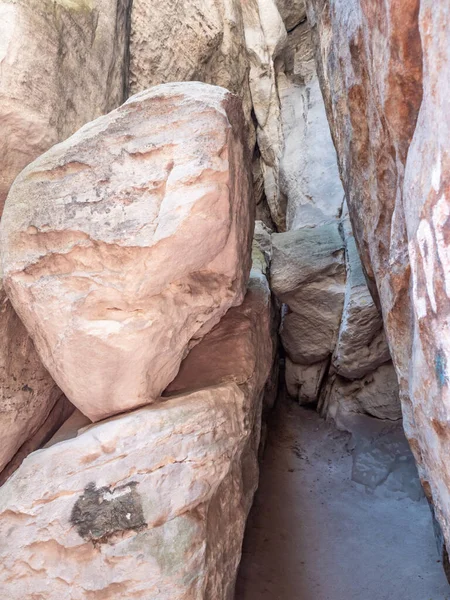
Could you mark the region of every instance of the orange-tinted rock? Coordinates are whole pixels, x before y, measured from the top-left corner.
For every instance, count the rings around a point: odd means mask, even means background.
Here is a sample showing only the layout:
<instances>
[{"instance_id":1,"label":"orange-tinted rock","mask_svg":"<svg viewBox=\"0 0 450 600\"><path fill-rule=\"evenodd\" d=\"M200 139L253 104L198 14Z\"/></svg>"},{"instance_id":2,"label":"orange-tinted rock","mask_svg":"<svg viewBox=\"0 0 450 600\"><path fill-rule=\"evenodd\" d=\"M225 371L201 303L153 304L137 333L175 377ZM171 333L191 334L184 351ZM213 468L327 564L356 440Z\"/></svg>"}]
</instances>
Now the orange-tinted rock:
<instances>
[{"instance_id":1,"label":"orange-tinted rock","mask_svg":"<svg viewBox=\"0 0 450 600\"><path fill-rule=\"evenodd\" d=\"M222 88L195 83L161 85L133 97L119 109L87 125L64 143L57 145L23 171L10 191L2 222L2 243L5 284L15 307L34 340L42 360L67 397L93 421L155 401L175 375L190 346L214 326L232 305L239 305L244 298L249 270L254 208L251 193L250 170L242 137L244 120L239 99Z\"/></svg>"},{"instance_id":2,"label":"orange-tinted rock","mask_svg":"<svg viewBox=\"0 0 450 600\"><path fill-rule=\"evenodd\" d=\"M405 429L423 481L443 529L448 545L450 541L450 468L448 462L450 447L450 403L448 366L450 362L450 288L447 284L450 261L448 242L450 162L449 156L450 122L448 99L450 91L450 16L446 4L422 0L387 1L383 4L360 0L309 0L309 15L315 27L317 56L325 100L355 233L366 272L382 308L389 345L399 379Z\"/></svg>"}]
</instances>

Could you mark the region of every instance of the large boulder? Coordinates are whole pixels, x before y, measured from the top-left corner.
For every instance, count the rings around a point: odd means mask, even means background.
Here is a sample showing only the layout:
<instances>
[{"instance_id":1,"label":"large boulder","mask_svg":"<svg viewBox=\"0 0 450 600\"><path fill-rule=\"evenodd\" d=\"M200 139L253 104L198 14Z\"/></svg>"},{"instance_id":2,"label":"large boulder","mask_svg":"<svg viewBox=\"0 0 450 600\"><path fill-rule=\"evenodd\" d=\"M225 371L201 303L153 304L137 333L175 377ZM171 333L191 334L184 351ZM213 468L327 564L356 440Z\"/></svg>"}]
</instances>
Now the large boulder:
<instances>
[{"instance_id":1,"label":"large boulder","mask_svg":"<svg viewBox=\"0 0 450 600\"><path fill-rule=\"evenodd\" d=\"M54 147L22 172L9 193L2 224L4 280L13 304L33 338L43 362L69 399L93 421L155 401L176 374L187 350L218 322L230 307L242 303L249 271L253 212L249 162L242 137L244 120L239 99L224 89L197 83L166 84L135 96L117 110L87 125L66 141Z\"/></svg>"},{"instance_id":2,"label":"large boulder","mask_svg":"<svg viewBox=\"0 0 450 600\"><path fill-rule=\"evenodd\" d=\"M17 175L25 166L54 144L66 138L88 121L111 110L123 102L126 88L126 58L129 0L1 0L0 5L0 61L1 67L0 90L0 120L2 129L0 139L0 216L10 186Z\"/></svg>"},{"instance_id":3,"label":"large boulder","mask_svg":"<svg viewBox=\"0 0 450 600\"><path fill-rule=\"evenodd\" d=\"M258 481L258 453L264 387L272 361L274 348L270 335L270 290L262 273L256 268L252 273L248 292L242 306L233 308L187 357L164 402L90 426L81 414L75 414L44 450L33 453L0 490L0 583L3 593L13 600L43 596L48 600L98 598L119 599L154 598L172 600L233 600L235 579L240 559L245 522ZM243 365L240 347L249 353ZM189 391L203 384L211 387ZM190 369L197 375L194 382L190 375ZM233 353L234 341L240 349Z\"/></svg>"},{"instance_id":4,"label":"large boulder","mask_svg":"<svg viewBox=\"0 0 450 600\"><path fill-rule=\"evenodd\" d=\"M448 366L450 362L449 332L450 290L448 283L449 258L448 247L449 150L450 118L448 108L450 73L450 18L447 3L433 3L429 0L387 1L383 5L353 0L344 3L334 0L309 0L309 16L314 26L320 77L356 238L366 273L382 307L389 344L399 380L405 430L416 459L425 491L443 528L446 540L450 546L449 443L450 400Z\"/></svg>"}]
</instances>

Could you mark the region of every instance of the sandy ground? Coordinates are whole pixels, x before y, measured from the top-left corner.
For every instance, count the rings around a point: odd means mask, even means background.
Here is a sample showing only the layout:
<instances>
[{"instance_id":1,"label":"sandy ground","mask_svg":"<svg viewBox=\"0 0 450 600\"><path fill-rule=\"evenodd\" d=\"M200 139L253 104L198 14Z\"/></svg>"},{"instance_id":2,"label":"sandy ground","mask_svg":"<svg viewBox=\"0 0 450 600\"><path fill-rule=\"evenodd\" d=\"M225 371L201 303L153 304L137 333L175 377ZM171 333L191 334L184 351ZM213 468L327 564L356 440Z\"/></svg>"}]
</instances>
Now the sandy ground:
<instances>
[{"instance_id":1,"label":"sandy ground","mask_svg":"<svg viewBox=\"0 0 450 600\"><path fill-rule=\"evenodd\" d=\"M416 473L404 439L398 429L381 424L372 431L370 425L357 426L353 436L341 432L321 419L315 412L303 409L291 401L280 401L273 417L261 473L260 487L249 519L236 591L236 600L450 600L450 590L438 559L429 509L418 484Z\"/></svg>"}]
</instances>

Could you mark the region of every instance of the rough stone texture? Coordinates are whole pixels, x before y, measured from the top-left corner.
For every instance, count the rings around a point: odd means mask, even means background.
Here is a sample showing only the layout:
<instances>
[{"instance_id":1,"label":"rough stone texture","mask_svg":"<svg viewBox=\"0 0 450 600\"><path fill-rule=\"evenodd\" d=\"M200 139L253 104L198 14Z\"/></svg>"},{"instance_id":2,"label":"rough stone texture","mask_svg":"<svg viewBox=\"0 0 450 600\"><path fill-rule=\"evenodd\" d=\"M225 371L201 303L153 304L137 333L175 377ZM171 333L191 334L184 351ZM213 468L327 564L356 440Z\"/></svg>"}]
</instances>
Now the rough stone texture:
<instances>
[{"instance_id":1,"label":"rough stone texture","mask_svg":"<svg viewBox=\"0 0 450 600\"><path fill-rule=\"evenodd\" d=\"M248 381L259 372L263 373L264 383L268 375L274 352L271 327L271 298L267 280L259 268L254 268L243 304L238 307L231 308L215 327L203 338L202 342L192 349L182 363L178 375L166 390L164 396L202 388L215 384L231 382L241 385ZM259 388L262 382L258 382Z\"/></svg>"},{"instance_id":2,"label":"rough stone texture","mask_svg":"<svg viewBox=\"0 0 450 600\"><path fill-rule=\"evenodd\" d=\"M375 369L362 378L351 381L337 375L331 376L328 380L319 402L319 409L323 415L333 419L338 423L347 413L357 413L366 414L381 419L397 420L402 418L401 408L398 391L397 377L392 363L388 362Z\"/></svg>"},{"instance_id":3,"label":"rough stone texture","mask_svg":"<svg viewBox=\"0 0 450 600\"><path fill-rule=\"evenodd\" d=\"M357 241L366 273L379 294L390 348L399 379L405 430L418 464L425 491L443 528L448 547L450 540L450 469L447 458L449 450L448 345L448 242L445 232L448 225L448 150L449 128L448 104L450 75L449 12L446 3L433 4L428 0L389 1L382 6L358 0L343 3L332 0L309 0L309 15L315 27L318 61L325 101L339 158L341 172Z\"/></svg>"},{"instance_id":4,"label":"rough stone texture","mask_svg":"<svg viewBox=\"0 0 450 600\"><path fill-rule=\"evenodd\" d=\"M171 390L185 390L193 387L189 369L198 374L197 384L211 384L216 379L225 382L205 389L175 395L161 403L87 427L79 413L73 415L61 435L57 434L48 447L29 456L13 476L0 490L0 579L2 590L12 600L44 595L47 600L105 598L133 599L138 598L232 600L246 519L258 481L257 459L264 389L274 350L270 335L270 291L261 270L255 265L243 306L232 309L186 358ZM242 369L240 352L231 353L227 342L231 339L246 348L252 357ZM203 360L211 353L218 361ZM239 335L232 328L237 323Z\"/></svg>"},{"instance_id":5,"label":"rough stone texture","mask_svg":"<svg viewBox=\"0 0 450 600\"><path fill-rule=\"evenodd\" d=\"M160 83L197 80L225 87L241 97L246 121L246 139L251 150L255 143L255 124L258 143L258 148L254 163L255 189L260 218L273 221L280 230L285 229L285 204L279 190L279 164L283 143L277 82L279 56L286 38L286 29L274 0L249 0L245 2L238 0L185 0L175 3L162 0L134 0L132 8L130 86L133 93ZM288 11L292 22L305 13L297 0ZM253 124L252 110L255 120Z\"/></svg>"},{"instance_id":6,"label":"rough stone texture","mask_svg":"<svg viewBox=\"0 0 450 600\"><path fill-rule=\"evenodd\" d=\"M321 385L327 372L329 365L329 360L325 360L319 363L306 365L302 364L297 364L291 361L287 355L285 366L285 372L286 386L288 393L291 397L296 398L301 405L305 404L316 403L319 396Z\"/></svg>"},{"instance_id":7,"label":"rough stone texture","mask_svg":"<svg viewBox=\"0 0 450 600\"><path fill-rule=\"evenodd\" d=\"M280 158L283 146L283 136L280 115L280 105L277 84L277 75L279 67L279 58L286 39L286 30L274 0L251 0L242 4L245 39L250 64L249 79L253 108L257 123L257 137L258 145L261 156L261 167L264 179L264 186L265 194L273 222L280 231L285 230L285 202L280 194L279 181Z\"/></svg>"},{"instance_id":8,"label":"rough stone texture","mask_svg":"<svg viewBox=\"0 0 450 600\"><path fill-rule=\"evenodd\" d=\"M50 411L47 417L35 432L27 439L0 473L0 486L19 468L25 458L34 451L42 447L71 415L74 411L75 407L70 403L64 395L61 395ZM30 414L24 407L23 412L29 420L36 419L34 413L30 409ZM25 420L23 414L20 414L21 420ZM0 410L0 419L2 419L2 415ZM39 410L36 415L40 417ZM32 428L31 432L36 428Z\"/></svg>"},{"instance_id":9,"label":"rough stone texture","mask_svg":"<svg viewBox=\"0 0 450 600\"><path fill-rule=\"evenodd\" d=\"M93 421L155 400L175 375L189 347L215 325L230 307L242 303L249 271L253 209L249 165L242 138L244 120L238 99L222 88L193 83L163 85L133 97L119 109L87 125L61 145L57 145L24 170L11 189L2 222L2 243L5 284L15 307L34 340L42 360L69 399Z\"/></svg>"},{"instance_id":10,"label":"rough stone texture","mask_svg":"<svg viewBox=\"0 0 450 600\"><path fill-rule=\"evenodd\" d=\"M344 301L345 277L344 246L337 222L318 227L309 228L272 235L271 285L274 292L280 300L289 305L289 312L283 319L281 333L282 341L287 353L293 362L304 364L312 364L326 359L333 351L337 338Z\"/></svg>"},{"instance_id":11,"label":"rough stone texture","mask_svg":"<svg viewBox=\"0 0 450 600\"><path fill-rule=\"evenodd\" d=\"M0 5L0 120L1 126L0 149L0 215L11 184L22 168L57 142L67 137L88 121L118 106L124 100L126 79L125 58L129 0L1 0Z\"/></svg>"},{"instance_id":12,"label":"rough stone texture","mask_svg":"<svg viewBox=\"0 0 450 600\"><path fill-rule=\"evenodd\" d=\"M290 31L306 18L306 11L305 0L276 0L276 4L288 32Z\"/></svg>"},{"instance_id":13,"label":"rough stone texture","mask_svg":"<svg viewBox=\"0 0 450 600\"><path fill-rule=\"evenodd\" d=\"M23 444L36 435L41 425L45 422L58 399L62 393L43 366L37 354L33 344L25 328L14 311L6 295L0 279L0 435L1 439L0 450L0 473L11 460Z\"/></svg>"},{"instance_id":14,"label":"rough stone texture","mask_svg":"<svg viewBox=\"0 0 450 600\"><path fill-rule=\"evenodd\" d=\"M336 153L331 136L315 66L309 22L306 22L289 34L283 54L284 72L278 79L278 83L281 106L281 118L284 140L283 152L280 161L280 192L286 200L286 227L290 230L324 223L331 220L338 220L341 216L344 194L339 176Z\"/></svg>"},{"instance_id":15,"label":"rough stone texture","mask_svg":"<svg viewBox=\"0 0 450 600\"><path fill-rule=\"evenodd\" d=\"M337 344L333 356L332 364L335 371L347 379L355 379L360 378L384 363L390 361L390 355L384 331L382 319L379 311L375 305L367 285L351 228L348 217L342 222L345 233L347 276L344 306Z\"/></svg>"}]
</instances>

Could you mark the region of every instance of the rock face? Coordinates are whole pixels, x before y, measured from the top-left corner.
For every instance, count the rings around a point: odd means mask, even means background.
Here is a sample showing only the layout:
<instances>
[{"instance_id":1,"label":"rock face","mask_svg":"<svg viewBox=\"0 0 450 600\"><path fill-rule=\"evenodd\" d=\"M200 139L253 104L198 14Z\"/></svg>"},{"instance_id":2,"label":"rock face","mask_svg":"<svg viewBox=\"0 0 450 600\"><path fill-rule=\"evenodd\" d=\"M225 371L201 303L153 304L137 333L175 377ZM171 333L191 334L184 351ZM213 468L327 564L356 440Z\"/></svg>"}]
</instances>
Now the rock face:
<instances>
[{"instance_id":1,"label":"rock face","mask_svg":"<svg viewBox=\"0 0 450 600\"><path fill-rule=\"evenodd\" d=\"M390 360L390 355L380 314L374 303L366 282L350 223L347 214L342 223L346 252L347 275L344 305L337 344L333 354L332 365L334 370L339 374L348 379L356 379L362 377Z\"/></svg>"},{"instance_id":2,"label":"rock face","mask_svg":"<svg viewBox=\"0 0 450 600\"><path fill-rule=\"evenodd\" d=\"M188 81L195 80L225 87L241 97L246 123L245 137L249 147L253 151L255 143L255 127L252 116L254 112L258 145L254 166L261 178L255 187L259 190L258 199L266 195L271 217L280 228L284 228L285 216L279 186L279 158L282 148L282 134L280 126L280 107L276 82L277 74L276 62L286 37L286 30L274 0L251 0L244 2L237 0L183 0L175 4L161 0L134 0L131 19L130 70L130 87L133 94L150 86L173 81ZM296 3L294 11L290 9L292 19L296 20L296 9L304 15L304 7ZM261 208L267 204L262 199Z\"/></svg>"},{"instance_id":3,"label":"rock face","mask_svg":"<svg viewBox=\"0 0 450 600\"><path fill-rule=\"evenodd\" d=\"M281 118L284 142L280 163L280 192L286 200L286 225L288 230L323 224L331 220L338 221L343 209L344 193L339 175L335 149L332 140L315 66L310 26L308 22L304 22L288 35L287 42L283 52L284 70L278 80L281 108Z\"/></svg>"},{"instance_id":4,"label":"rock face","mask_svg":"<svg viewBox=\"0 0 450 600\"><path fill-rule=\"evenodd\" d=\"M386 330L400 385L405 430L416 459L426 493L443 528L448 547L450 540L450 513L448 447L449 396L447 366L450 360L448 324L449 320L448 260L446 229L448 225L448 141L449 127L448 104L450 59L448 32L450 28L448 7L425 0L400 3L390 1L380 8L358 0L343 3L332 0L309 0L309 16L314 25L321 82L357 241L372 288L377 290L385 318Z\"/></svg>"},{"instance_id":5,"label":"rock face","mask_svg":"<svg viewBox=\"0 0 450 600\"><path fill-rule=\"evenodd\" d=\"M154 401L175 376L187 350L220 320L230 306L241 304L249 271L253 211L249 164L242 139L243 117L238 98L221 88L195 83L164 85L135 96L119 109L89 124L65 142L54 147L22 172L11 189L2 222L4 280L14 305L30 333L45 365L68 398L93 421Z\"/></svg>"},{"instance_id":6,"label":"rock face","mask_svg":"<svg viewBox=\"0 0 450 600\"><path fill-rule=\"evenodd\" d=\"M21 170L49 147L71 134L89 120L119 105L125 97L127 76L125 63L129 5L128 0L42 0L2 0L0 4L0 217L11 184ZM10 461L0 476L1 481L16 468L25 455L40 445L60 424L73 408L64 397L54 404L62 394L43 367L25 330L1 288L0 328L1 334L0 353L0 431L2 442L0 454L0 470ZM13 458L13 454L20 447L19 453Z\"/></svg>"},{"instance_id":7,"label":"rock face","mask_svg":"<svg viewBox=\"0 0 450 600\"><path fill-rule=\"evenodd\" d=\"M286 233L272 235L273 252L271 271L272 289L280 300L288 304L290 311L284 318L281 333L282 340L287 353L293 362L304 364L312 364L326 359L331 353L336 342L344 299L345 267L344 261L343 242L336 223L313 228L306 228Z\"/></svg>"},{"instance_id":8,"label":"rock face","mask_svg":"<svg viewBox=\"0 0 450 600\"><path fill-rule=\"evenodd\" d=\"M248 292L241 307L233 308L187 357L177 378L170 388L177 394L162 402L73 432L67 431L46 449L33 453L0 491L0 578L2 590L13 600L42 595L50 600L95 598L124 599L142 597L176 599L232 600L246 518L257 483L258 473L257 457L264 386L273 358L273 346L270 335L270 293L264 275L256 269L252 273ZM228 344L231 335L249 354L243 367L240 353L230 354ZM212 386L190 392L185 390L205 384ZM193 383L190 370L198 375ZM216 360L204 360L212 354Z\"/></svg>"},{"instance_id":9,"label":"rock face","mask_svg":"<svg viewBox=\"0 0 450 600\"><path fill-rule=\"evenodd\" d=\"M121 104L125 98L126 82L125 58L129 0L1 0L0 5L0 61L1 69L0 92L0 121L2 130L0 140L0 215L11 184L19 172L34 159L54 144L64 139L87 122Z\"/></svg>"},{"instance_id":10,"label":"rock face","mask_svg":"<svg viewBox=\"0 0 450 600\"><path fill-rule=\"evenodd\" d=\"M272 234L271 282L274 292L285 305L281 329L281 338L287 355L285 374L288 393L303 403L319 403L324 415L335 416L337 408L333 404L346 394L330 394L330 386L334 389L337 374L343 390L348 391L348 405L356 412L371 412L365 409L378 401L377 416L382 417L386 405L385 418L398 418L400 414L397 387L394 378L372 377L370 386L372 402L360 400L354 389L362 389L367 378L380 366L391 361L379 309L375 306L366 283L350 225L336 156L315 65L310 23L301 17L295 27L290 29L280 56L282 62L277 79L280 102L280 120L283 140L279 163L279 190L285 202L287 232Z\"/></svg>"},{"instance_id":11,"label":"rock face","mask_svg":"<svg viewBox=\"0 0 450 600\"><path fill-rule=\"evenodd\" d=\"M19 449L28 439L33 437L47 418L58 399L62 393L43 366L36 352L32 342L26 330L12 308L0 281L0 435L2 442L0 446L0 473L11 460Z\"/></svg>"}]
</instances>

